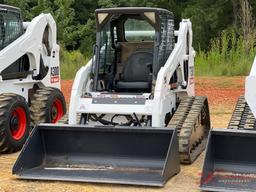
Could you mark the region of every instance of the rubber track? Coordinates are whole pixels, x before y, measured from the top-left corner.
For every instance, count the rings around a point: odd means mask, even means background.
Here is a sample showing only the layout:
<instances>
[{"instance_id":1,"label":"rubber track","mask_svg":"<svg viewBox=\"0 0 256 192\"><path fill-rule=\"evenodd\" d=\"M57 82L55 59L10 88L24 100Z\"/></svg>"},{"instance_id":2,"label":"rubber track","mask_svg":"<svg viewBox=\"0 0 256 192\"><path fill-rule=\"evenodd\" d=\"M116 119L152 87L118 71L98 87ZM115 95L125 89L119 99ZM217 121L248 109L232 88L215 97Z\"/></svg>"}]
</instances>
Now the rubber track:
<instances>
[{"instance_id":1,"label":"rubber track","mask_svg":"<svg viewBox=\"0 0 256 192\"><path fill-rule=\"evenodd\" d=\"M233 113L230 121L228 127L228 129L236 129L255 130L256 128L256 120L247 103L244 96L240 96L237 102L235 109Z\"/></svg>"},{"instance_id":2,"label":"rubber track","mask_svg":"<svg viewBox=\"0 0 256 192\"><path fill-rule=\"evenodd\" d=\"M180 159L181 163L187 164L191 164L201 153L205 148L208 135L210 128L210 122L209 113L208 102L206 97L186 97L182 99L182 100L170 122L167 127L177 128L178 132L179 140L179 145ZM201 125L202 119L204 120L204 126Z\"/></svg>"}]
</instances>

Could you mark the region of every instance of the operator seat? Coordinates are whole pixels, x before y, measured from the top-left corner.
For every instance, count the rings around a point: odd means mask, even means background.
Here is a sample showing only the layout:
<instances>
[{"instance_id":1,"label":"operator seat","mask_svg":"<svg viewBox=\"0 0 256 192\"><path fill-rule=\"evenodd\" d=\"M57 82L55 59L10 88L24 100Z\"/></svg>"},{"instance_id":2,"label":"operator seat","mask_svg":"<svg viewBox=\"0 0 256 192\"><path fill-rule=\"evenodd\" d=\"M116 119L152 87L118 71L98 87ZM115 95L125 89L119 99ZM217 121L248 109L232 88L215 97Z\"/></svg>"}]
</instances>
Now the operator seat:
<instances>
[{"instance_id":1,"label":"operator seat","mask_svg":"<svg viewBox=\"0 0 256 192\"><path fill-rule=\"evenodd\" d=\"M121 80L117 82L116 87L119 91L145 91L149 92L151 87L152 77L153 54L154 53L141 51L136 51L130 55L125 64L123 72L123 76Z\"/></svg>"}]
</instances>

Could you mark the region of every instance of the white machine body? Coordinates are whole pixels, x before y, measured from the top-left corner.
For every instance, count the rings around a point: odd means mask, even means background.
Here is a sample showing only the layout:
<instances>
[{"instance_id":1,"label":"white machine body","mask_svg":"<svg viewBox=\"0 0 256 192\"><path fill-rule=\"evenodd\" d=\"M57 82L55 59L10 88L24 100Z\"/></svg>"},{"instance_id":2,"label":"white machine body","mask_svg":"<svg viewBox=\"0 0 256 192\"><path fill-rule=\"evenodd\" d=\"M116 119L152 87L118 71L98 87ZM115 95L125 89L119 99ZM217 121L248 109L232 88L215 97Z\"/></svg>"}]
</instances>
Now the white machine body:
<instances>
[{"instance_id":1,"label":"white machine body","mask_svg":"<svg viewBox=\"0 0 256 192\"><path fill-rule=\"evenodd\" d=\"M29 59L29 65L28 74L25 78L13 79L4 80L0 74L0 94L5 93L12 93L20 95L24 97L28 102L29 98L29 90L35 86L42 87L46 86L49 87L54 87L60 89L60 78L59 55L59 47L56 41L56 24L51 14L41 14L36 17L30 22L24 22L23 27L25 32L18 38L10 44L0 51L0 73L20 58L25 55L27 55ZM48 68L47 74L41 79L37 80L34 77L38 76L40 72L40 65L43 61L44 67ZM47 38L48 46L48 50L43 42L43 38Z\"/></svg>"}]
</instances>

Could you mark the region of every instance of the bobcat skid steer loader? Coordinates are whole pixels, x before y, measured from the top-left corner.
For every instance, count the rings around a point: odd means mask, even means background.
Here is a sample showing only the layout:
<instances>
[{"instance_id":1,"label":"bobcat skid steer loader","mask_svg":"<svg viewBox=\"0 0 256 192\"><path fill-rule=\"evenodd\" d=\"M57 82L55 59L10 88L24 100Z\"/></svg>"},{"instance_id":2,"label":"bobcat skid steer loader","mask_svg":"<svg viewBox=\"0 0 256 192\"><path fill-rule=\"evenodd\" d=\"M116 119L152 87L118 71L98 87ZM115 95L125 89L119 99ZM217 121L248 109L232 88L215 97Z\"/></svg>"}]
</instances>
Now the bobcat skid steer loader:
<instances>
[{"instance_id":1,"label":"bobcat skid steer loader","mask_svg":"<svg viewBox=\"0 0 256 192\"><path fill-rule=\"evenodd\" d=\"M53 123L57 122L66 112L66 105L64 97L60 90L59 57L59 47L56 43L56 25L54 20L50 14L42 14L36 17L30 22L23 22L20 9L5 5L0 5L0 153L11 153L20 150L28 137L31 129L31 124L35 125L42 122Z\"/></svg>"},{"instance_id":2,"label":"bobcat skid steer loader","mask_svg":"<svg viewBox=\"0 0 256 192\"><path fill-rule=\"evenodd\" d=\"M228 192L235 191L256 191L256 154L254 151L254 147L256 144L256 101L256 91L255 87L256 83L256 57L250 74L246 79L245 88L245 96L241 96L238 101L227 129L215 129L211 130L209 137L201 182L201 189L208 191Z\"/></svg>"},{"instance_id":3,"label":"bobcat skid steer loader","mask_svg":"<svg viewBox=\"0 0 256 192\"><path fill-rule=\"evenodd\" d=\"M72 89L68 125L55 125L41 124L34 129L13 168L13 173L20 178L31 179L76 181L161 186L172 176L180 172L180 163L191 164L205 148L207 136L210 128L210 123L207 99L203 97L194 97L194 60L195 52L192 47L192 36L191 21L182 19L178 31L174 31L174 23L173 14L166 10L155 8L112 8L96 10L97 35L94 50L95 55L88 63L77 72Z\"/></svg>"}]
</instances>

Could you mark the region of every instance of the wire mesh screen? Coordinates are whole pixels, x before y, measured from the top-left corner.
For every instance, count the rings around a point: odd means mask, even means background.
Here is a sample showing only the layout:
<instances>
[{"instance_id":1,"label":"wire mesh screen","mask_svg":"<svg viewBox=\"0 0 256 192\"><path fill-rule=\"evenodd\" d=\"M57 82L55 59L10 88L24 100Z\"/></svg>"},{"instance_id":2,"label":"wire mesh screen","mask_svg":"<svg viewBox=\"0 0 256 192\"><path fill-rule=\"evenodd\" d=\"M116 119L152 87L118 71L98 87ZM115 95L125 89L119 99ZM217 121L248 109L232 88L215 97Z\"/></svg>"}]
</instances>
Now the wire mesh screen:
<instances>
[{"instance_id":1,"label":"wire mesh screen","mask_svg":"<svg viewBox=\"0 0 256 192\"><path fill-rule=\"evenodd\" d=\"M10 44L14 41L19 37L20 37L23 32L22 22L20 14L15 12L7 11L0 11L0 50L4 48Z\"/></svg>"},{"instance_id":2,"label":"wire mesh screen","mask_svg":"<svg viewBox=\"0 0 256 192\"><path fill-rule=\"evenodd\" d=\"M159 22L160 26L159 39L159 46L157 50L155 50L156 52L154 61L156 65L154 71L154 77L156 80L157 76L157 75L161 67L165 65L166 62L174 48L175 41L174 30L174 20L173 15L164 11L159 11Z\"/></svg>"},{"instance_id":3,"label":"wire mesh screen","mask_svg":"<svg viewBox=\"0 0 256 192\"><path fill-rule=\"evenodd\" d=\"M171 53L174 47L174 40L175 42L174 33L174 21L172 17L168 14L162 13L161 15L160 13L161 29L161 39L159 49L159 61L160 67L164 65Z\"/></svg>"}]
</instances>

